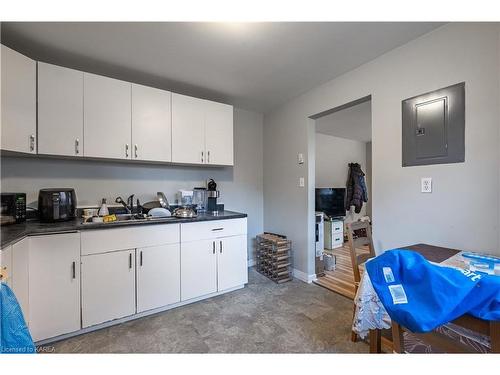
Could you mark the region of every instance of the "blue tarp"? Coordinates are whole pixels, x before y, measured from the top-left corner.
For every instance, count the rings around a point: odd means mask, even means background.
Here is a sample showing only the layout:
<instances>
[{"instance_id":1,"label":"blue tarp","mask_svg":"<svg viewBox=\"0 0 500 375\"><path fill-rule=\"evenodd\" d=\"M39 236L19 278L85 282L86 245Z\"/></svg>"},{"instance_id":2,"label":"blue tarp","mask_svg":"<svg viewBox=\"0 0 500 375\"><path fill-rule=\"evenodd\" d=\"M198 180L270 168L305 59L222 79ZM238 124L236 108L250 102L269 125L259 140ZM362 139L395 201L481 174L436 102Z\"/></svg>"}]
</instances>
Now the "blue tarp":
<instances>
[{"instance_id":1,"label":"blue tarp","mask_svg":"<svg viewBox=\"0 0 500 375\"><path fill-rule=\"evenodd\" d=\"M12 290L4 283L0 283L0 353L32 353L36 352L36 349L22 313L21 308Z\"/></svg>"},{"instance_id":2,"label":"blue tarp","mask_svg":"<svg viewBox=\"0 0 500 375\"><path fill-rule=\"evenodd\" d=\"M384 253L374 258L366 263L366 268L374 288L391 319L414 332L428 332L467 313L481 319L488 320L500 320L500 276L489 275L484 273L445 267L430 263L421 255L413 251L396 249Z\"/></svg>"}]
</instances>

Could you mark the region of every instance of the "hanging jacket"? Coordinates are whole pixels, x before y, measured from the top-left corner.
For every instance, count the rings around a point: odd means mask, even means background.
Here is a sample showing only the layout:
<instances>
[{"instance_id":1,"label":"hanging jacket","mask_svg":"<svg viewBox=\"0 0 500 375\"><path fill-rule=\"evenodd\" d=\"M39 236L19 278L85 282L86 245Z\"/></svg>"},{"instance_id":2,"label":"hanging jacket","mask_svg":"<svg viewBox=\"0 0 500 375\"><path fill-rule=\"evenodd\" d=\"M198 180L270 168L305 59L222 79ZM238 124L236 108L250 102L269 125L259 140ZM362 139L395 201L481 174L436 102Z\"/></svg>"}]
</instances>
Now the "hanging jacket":
<instances>
[{"instance_id":1,"label":"hanging jacket","mask_svg":"<svg viewBox=\"0 0 500 375\"><path fill-rule=\"evenodd\" d=\"M36 349L29 331L24 319L20 306L12 290L5 283L0 283L0 353L35 353Z\"/></svg>"},{"instance_id":2,"label":"hanging jacket","mask_svg":"<svg viewBox=\"0 0 500 375\"><path fill-rule=\"evenodd\" d=\"M365 175L358 163L350 163L349 168L348 177L346 185L347 190L346 199L345 205L346 211L349 211L351 206L355 206L355 212L360 213L362 207L364 202L368 202L368 197L366 185L365 180Z\"/></svg>"}]
</instances>

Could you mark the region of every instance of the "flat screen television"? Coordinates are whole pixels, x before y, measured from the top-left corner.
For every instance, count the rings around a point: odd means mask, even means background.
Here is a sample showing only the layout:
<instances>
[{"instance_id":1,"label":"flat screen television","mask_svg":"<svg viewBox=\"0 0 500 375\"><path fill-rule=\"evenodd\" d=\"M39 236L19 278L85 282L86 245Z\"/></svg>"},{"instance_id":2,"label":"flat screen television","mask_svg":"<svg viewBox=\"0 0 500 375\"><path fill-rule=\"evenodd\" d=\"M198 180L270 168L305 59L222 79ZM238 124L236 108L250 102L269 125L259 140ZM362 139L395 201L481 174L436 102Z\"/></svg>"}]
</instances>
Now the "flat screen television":
<instances>
[{"instance_id":1,"label":"flat screen television","mask_svg":"<svg viewBox=\"0 0 500 375\"><path fill-rule=\"evenodd\" d=\"M327 216L332 217L341 217L345 216L346 212L345 207L345 202L346 188L315 188L315 211L320 212L324 212Z\"/></svg>"}]
</instances>

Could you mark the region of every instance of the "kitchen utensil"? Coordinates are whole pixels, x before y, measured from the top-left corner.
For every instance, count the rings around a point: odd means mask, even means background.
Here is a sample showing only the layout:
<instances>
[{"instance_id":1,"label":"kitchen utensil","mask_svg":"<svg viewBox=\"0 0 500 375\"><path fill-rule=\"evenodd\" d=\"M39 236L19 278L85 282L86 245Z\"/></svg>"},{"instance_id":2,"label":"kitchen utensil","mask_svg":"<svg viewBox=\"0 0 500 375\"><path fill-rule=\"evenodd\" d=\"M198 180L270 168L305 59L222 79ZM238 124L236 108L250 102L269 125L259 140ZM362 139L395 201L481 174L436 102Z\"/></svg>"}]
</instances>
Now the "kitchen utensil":
<instances>
[{"instance_id":1,"label":"kitchen utensil","mask_svg":"<svg viewBox=\"0 0 500 375\"><path fill-rule=\"evenodd\" d=\"M191 190L179 190L180 201L182 206L188 206L192 204L193 196L193 191Z\"/></svg>"},{"instance_id":2,"label":"kitchen utensil","mask_svg":"<svg viewBox=\"0 0 500 375\"><path fill-rule=\"evenodd\" d=\"M197 212L203 212L206 210L206 206L207 202L206 203L207 196L207 192L206 188L200 187L195 187L193 190L193 203L195 206Z\"/></svg>"},{"instance_id":3,"label":"kitchen utensil","mask_svg":"<svg viewBox=\"0 0 500 375\"><path fill-rule=\"evenodd\" d=\"M179 207L181 208L176 208L173 213L173 217L174 216L178 218L192 218L197 216L196 212L191 208L189 207Z\"/></svg>"},{"instance_id":4,"label":"kitchen utensil","mask_svg":"<svg viewBox=\"0 0 500 375\"><path fill-rule=\"evenodd\" d=\"M167 199L163 192L157 192L157 198L159 202L161 207L168 210L170 209L168 200Z\"/></svg>"},{"instance_id":5,"label":"kitchen utensil","mask_svg":"<svg viewBox=\"0 0 500 375\"><path fill-rule=\"evenodd\" d=\"M165 217L169 217L172 215L170 211L168 209L164 208L157 208L159 207L151 209L148 213L148 216L158 218Z\"/></svg>"},{"instance_id":6,"label":"kitchen utensil","mask_svg":"<svg viewBox=\"0 0 500 375\"><path fill-rule=\"evenodd\" d=\"M147 202L142 205L143 212L144 214L148 214L151 209L157 208L161 208L161 205L159 201L149 201L151 202Z\"/></svg>"}]
</instances>

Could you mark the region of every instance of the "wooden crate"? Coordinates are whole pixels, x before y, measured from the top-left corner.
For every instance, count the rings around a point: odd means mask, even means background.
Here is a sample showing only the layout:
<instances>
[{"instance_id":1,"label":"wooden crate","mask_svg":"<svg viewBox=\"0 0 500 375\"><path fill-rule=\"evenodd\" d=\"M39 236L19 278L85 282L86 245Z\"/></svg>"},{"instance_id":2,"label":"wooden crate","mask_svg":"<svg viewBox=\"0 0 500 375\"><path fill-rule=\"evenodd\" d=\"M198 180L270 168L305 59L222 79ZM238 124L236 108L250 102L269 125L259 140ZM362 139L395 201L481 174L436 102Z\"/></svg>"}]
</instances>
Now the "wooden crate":
<instances>
[{"instance_id":1,"label":"wooden crate","mask_svg":"<svg viewBox=\"0 0 500 375\"><path fill-rule=\"evenodd\" d=\"M256 237L257 243L257 251L256 268L258 272L264 275L277 283L281 283L292 280L292 265L291 242L284 236L266 232Z\"/></svg>"}]
</instances>

